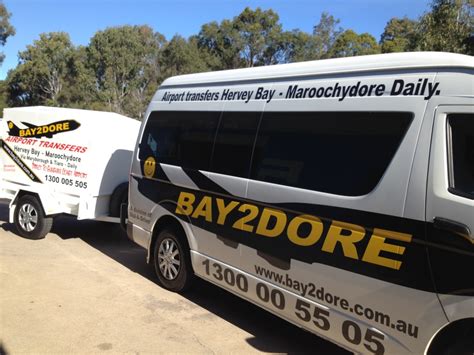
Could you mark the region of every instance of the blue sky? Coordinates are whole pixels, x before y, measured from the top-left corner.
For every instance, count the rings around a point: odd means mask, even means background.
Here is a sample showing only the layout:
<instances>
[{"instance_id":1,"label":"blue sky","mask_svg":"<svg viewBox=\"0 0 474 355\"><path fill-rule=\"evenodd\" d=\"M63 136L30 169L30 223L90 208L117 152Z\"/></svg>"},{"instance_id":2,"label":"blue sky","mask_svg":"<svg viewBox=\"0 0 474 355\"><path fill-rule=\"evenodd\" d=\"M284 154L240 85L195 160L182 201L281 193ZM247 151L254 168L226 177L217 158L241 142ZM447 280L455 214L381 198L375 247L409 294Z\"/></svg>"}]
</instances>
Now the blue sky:
<instances>
[{"instance_id":1,"label":"blue sky","mask_svg":"<svg viewBox=\"0 0 474 355\"><path fill-rule=\"evenodd\" d=\"M169 0L165 1L157 0L2 0L13 17L9 19L16 29L16 35L9 38L5 47L0 48L6 56L4 63L0 68L0 80L4 79L8 71L16 66L18 52L23 50L44 32L62 31L69 32L74 45L87 45L96 31L109 27L127 24L134 25L147 24L170 39L175 33L186 37L198 33L202 24L231 18L237 15L247 6L253 8L274 9L279 15L285 31L297 28L310 33L313 27L319 20L321 12L325 11L340 19L342 28L352 29L359 33L368 32L379 40L387 21L393 17L407 17L415 19L429 9L430 0L269 0Z\"/></svg>"}]
</instances>

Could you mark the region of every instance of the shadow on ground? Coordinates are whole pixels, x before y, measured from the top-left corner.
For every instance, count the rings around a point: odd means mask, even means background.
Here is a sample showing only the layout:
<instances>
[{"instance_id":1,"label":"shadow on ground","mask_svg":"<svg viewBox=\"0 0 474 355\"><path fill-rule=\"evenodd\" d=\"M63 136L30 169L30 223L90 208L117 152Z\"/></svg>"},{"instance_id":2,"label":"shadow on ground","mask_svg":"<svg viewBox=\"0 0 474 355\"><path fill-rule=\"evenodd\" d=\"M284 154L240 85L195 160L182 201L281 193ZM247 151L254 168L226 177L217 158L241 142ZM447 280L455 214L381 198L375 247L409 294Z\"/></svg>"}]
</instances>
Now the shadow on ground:
<instances>
[{"instance_id":1,"label":"shadow on ground","mask_svg":"<svg viewBox=\"0 0 474 355\"><path fill-rule=\"evenodd\" d=\"M301 329L218 287L198 279L192 290L183 295L187 299L214 314L253 335L246 341L258 351L277 353L347 354L347 352L339 347ZM60 216L55 219L52 232L63 239L78 238L129 269L155 283L156 279L152 267L146 263L146 251L129 240L123 230L117 225L89 220L83 221L77 221L74 217ZM0 223L8 221L8 206L0 202ZM0 228L15 233L15 227L8 223L2 223Z\"/></svg>"}]
</instances>

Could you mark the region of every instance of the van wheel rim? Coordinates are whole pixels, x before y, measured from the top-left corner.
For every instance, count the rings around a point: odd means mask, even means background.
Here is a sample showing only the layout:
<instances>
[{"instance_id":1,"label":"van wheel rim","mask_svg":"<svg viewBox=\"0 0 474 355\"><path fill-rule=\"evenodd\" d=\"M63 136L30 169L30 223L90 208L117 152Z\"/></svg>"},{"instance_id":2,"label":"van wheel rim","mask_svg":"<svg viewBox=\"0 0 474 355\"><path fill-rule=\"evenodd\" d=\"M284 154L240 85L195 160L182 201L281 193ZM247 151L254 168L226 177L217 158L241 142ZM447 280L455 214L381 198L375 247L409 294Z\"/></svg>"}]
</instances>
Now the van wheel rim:
<instances>
[{"instance_id":1,"label":"van wheel rim","mask_svg":"<svg viewBox=\"0 0 474 355\"><path fill-rule=\"evenodd\" d=\"M158 253L159 268L162 275L168 280L174 280L177 276L179 272L180 268L180 255L178 247L176 242L169 238L165 238L160 245Z\"/></svg>"},{"instance_id":2,"label":"van wheel rim","mask_svg":"<svg viewBox=\"0 0 474 355\"><path fill-rule=\"evenodd\" d=\"M29 232L33 231L36 227L38 222L38 213L34 206L31 206L33 205L27 203L23 205L20 209L19 214L19 223L22 229L28 232Z\"/></svg>"}]
</instances>

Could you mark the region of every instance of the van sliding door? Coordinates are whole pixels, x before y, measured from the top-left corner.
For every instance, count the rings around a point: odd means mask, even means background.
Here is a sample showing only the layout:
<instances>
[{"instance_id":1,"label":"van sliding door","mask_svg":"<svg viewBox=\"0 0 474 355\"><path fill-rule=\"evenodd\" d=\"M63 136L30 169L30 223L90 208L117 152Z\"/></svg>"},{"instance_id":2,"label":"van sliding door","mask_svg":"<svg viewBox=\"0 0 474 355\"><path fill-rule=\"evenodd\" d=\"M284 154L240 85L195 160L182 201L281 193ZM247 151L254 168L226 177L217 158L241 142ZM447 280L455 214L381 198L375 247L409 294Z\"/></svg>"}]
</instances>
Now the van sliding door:
<instances>
[{"instance_id":1,"label":"van sliding door","mask_svg":"<svg viewBox=\"0 0 474 355\"><path fill-rule=\"evenodd\" d=\"M470 314L474 308L473 260L474 256L474 106L442 106L437 110L434 125L430 158L426 216L428 224L427 236L429 244L429 255L435 284L447 316L450 321L457 319L463 314Z\"/></svg>"}]
</instances>

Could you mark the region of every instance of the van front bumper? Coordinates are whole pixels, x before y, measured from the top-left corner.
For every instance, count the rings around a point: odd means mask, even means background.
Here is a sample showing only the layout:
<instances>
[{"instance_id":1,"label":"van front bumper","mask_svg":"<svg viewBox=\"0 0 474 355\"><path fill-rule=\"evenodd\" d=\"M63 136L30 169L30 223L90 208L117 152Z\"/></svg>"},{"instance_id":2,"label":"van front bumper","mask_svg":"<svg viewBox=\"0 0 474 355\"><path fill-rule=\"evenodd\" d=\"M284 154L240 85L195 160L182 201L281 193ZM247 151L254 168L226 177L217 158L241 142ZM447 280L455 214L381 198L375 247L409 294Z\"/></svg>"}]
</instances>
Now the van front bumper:
<instances>
[{"instance_id":1,"label":"van front bumper","mask_svg":"<svg viewBox=\"0 0 474 355\"><path fill-rule=\"evenodd\" d=\"M128 220L126 224L126 230L128 238L148 251L150 245L152 234L152 233L134 224Z\"/></svg>"}]
</instances>

